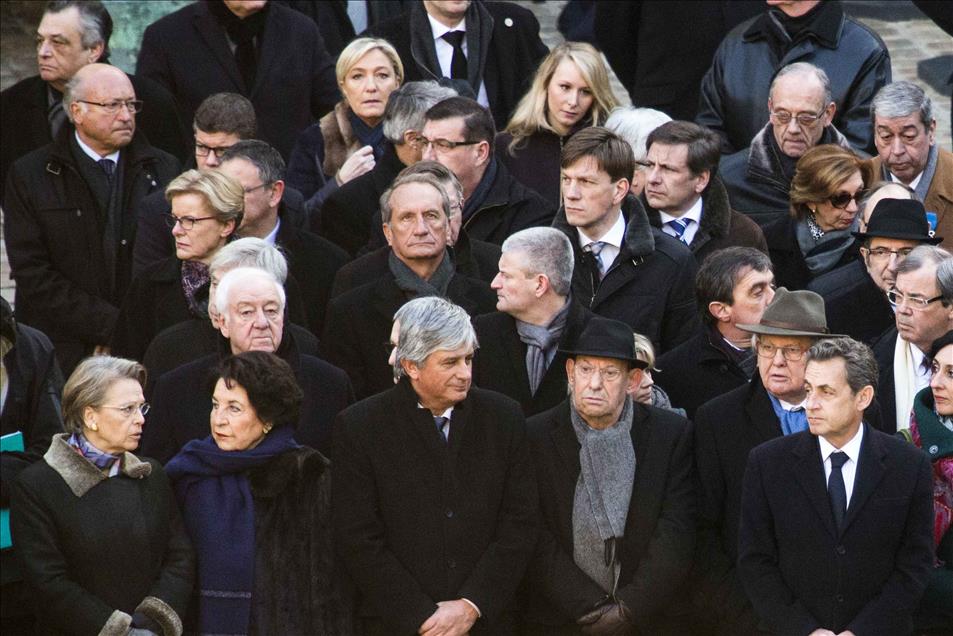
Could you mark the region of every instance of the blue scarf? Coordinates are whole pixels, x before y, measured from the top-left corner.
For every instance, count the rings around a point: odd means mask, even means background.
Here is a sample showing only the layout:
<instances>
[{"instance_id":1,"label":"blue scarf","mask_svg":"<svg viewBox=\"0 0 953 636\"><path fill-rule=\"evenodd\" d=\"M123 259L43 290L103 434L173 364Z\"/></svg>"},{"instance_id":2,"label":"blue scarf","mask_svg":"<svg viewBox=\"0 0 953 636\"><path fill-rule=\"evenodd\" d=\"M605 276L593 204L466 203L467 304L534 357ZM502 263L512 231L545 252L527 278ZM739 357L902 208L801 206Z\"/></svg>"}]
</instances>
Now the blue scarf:
<instances>
[{"instance_id":1,"label":"blue scarf","mask_svg":"<svg viewBox=\"0 0 953 636\"><path fill-rule=\"evenodd\" d=\"M791 434L803 431L808 430L809 426L805 410L802 406L794 410L788 410L784 409L779 400L774 396L769 393L768 396L781 425L783 435L787 436Z\"/></svg>"},{"instance_id":2,"label":"blue scarf","mask_svg":"<svg viewBox=\"0 0 953 636\"><path fill-rule=\"evenodd\" d=\"M107 473L120 458L120 455L112 455L99 450L94 446L80 433L73 433L68 440L68 444L74 448L85 458L99 469Z\"/></svg>"},{"instance_id":3,"label":"blue scarf","mask_svg":"<svg viewBox=\"0 0 953 636\"><path fill-rule=\"evenodd\" d=\"M274 429L257 447L243 451L224 451L219 449L211 437L190 441L164 468L173 482L185 523L198 556L199 628L200 633L244 634L248 632L251 614L255 553L254 504L246 471L264 465L277 457L298 447L293 438L293 427L287 426Z\"/></svg>"},{"instance_id":4,"label":"blue scarf","mask_svg":"<svg viewBox=\"0 0 953 636\"><path fill-rule=\"evenodd\" d=\"M383 129L382 121L373 127L368 125L349 108L348 114L348 118L353 132L362 145L368 145L372 147L375 161L380 161L385 149Z\"/></svg>"}]
</instances>

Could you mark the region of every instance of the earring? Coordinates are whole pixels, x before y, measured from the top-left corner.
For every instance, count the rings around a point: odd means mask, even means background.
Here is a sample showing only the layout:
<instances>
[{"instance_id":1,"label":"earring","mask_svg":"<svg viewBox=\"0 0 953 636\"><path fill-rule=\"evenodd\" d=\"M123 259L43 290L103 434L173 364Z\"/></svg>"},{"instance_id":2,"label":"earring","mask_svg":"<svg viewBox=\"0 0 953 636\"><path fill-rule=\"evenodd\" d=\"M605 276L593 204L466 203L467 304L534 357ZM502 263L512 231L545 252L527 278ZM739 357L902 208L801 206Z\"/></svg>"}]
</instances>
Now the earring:
<instances>
[{"instance_id":1,"label":"earring","mask_svg":"<svg viewBox=\"0 0 953 636\"><path fill-rule=\"evenodd\" d=\"M268 424L267 424L263 426L263 432L266 436L269 433L272 428L272 425Z\"/></svg>"},{"instance_id":2,"label":"earring","mask_svg":"<svg viewBox=\"0 0 953 636\"><path fill-rule=\"evenodd\" d=\"M98 431L98 425L94 422L86 425L90 430L95 432Z\"/></svg>"}]
</instances>

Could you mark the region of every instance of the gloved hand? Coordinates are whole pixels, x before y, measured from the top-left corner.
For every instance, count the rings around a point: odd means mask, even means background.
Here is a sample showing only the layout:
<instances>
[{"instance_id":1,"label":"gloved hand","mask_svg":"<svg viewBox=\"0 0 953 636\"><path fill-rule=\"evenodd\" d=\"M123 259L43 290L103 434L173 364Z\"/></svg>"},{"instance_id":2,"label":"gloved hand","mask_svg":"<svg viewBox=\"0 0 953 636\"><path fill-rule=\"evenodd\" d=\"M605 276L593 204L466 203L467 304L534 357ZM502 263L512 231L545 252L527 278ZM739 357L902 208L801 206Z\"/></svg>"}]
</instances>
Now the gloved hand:
<instances>
[{"instance_id":1,"label":"gloved hand","mask_svg":"<svg viewBox=\"0 0 953 636\"><path fill-rule=\"evenodd\" d=\"M597 607L584 615L577 620L577 624L581 626L581 632L587 636L626 636L634 633L634 628L632 614L626 605L620 600L610 601Z\"/></svg>"}]
</instances>

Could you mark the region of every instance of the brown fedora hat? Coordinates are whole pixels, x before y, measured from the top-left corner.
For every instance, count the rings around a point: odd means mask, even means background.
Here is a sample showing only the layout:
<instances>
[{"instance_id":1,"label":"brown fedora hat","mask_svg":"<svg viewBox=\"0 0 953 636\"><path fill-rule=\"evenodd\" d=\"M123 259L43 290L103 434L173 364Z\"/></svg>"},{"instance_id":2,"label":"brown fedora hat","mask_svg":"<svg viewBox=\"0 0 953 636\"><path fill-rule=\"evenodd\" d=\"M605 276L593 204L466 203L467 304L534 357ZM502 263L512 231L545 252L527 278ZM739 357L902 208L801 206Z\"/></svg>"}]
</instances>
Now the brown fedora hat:
<instances>
[{"instance_id":1,"label":"brown fedora hat","mask_svg":"<svg viewBox=\"0 0 953 636\"><path fill-rule=\"evenodd\" d=\"M775 297L766 309L759 324L738 324L737 327L752 333L767 335L823 337L838 337L838 334L831 334L827 328L824 302L822 297L814 292L806 290L789 291L782 287L777 290Z\"/></svg>"}]
</instances>

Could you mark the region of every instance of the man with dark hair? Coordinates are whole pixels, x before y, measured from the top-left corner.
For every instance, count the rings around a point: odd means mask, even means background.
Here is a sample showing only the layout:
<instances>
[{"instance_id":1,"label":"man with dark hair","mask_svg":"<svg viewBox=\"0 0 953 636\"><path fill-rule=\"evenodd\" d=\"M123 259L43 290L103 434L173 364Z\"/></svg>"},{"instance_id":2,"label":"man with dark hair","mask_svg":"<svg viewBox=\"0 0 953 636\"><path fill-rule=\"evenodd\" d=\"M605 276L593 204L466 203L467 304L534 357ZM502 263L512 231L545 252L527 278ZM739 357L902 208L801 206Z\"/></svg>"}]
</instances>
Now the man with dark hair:
<instances>
[{"instance_id":1,"label":"man with dark hair","mask_svg":"<svg viewBox=\"0 0 953 636\"><path fill-rule=\"evenodd\" d=\"M757 357L751 345L750 333L739 328L738 324L755 324L760 322L763 312L774 296L772 266L769 258L760 251L747 247L731 247L715 252L700 267L696 277L695 290L702 326L694 337L659 357L656 362L655 382L665 390L674 406L685 409L689 419L693 419L696 409L704 403L749 381L756 369Z\"/></svg>"},{"instance_id":2,"label":"man with dark hair","mask_svg":"<svg viewBox=\"0 0 953 636\"><path fill-rule=\"evenodd\" d=\"M796 62L781 69L771 83L767 104L769 122L755 135L749 146L721 159L719 170L720 177L728 191L734 209L749 216L763 226L790 212L789 192L798 159L812 147L823 144L836 144L850 150L849 142L831 123L837 108L832 96L830 81L825 71L807 62Z\"/></svg>"},{"instance_id":3,"label":"man with dark hair","mask_svg":"<svg viewBox=\"0 0 953 636\"><path fill-rule=\"evenodd\" d=\"M73 125L63 126L54 142L19 159L11 169L4 198L5 237L13 278L16 282L16 309L21 320L42 330L53 341L61 368L67 377L82 357L104 349L119 313L119 306L131 278L133 244L136 232L135 211L144 196L160 190L180 171L177 159L149 145L143 135L137 134L135 115L141 105L126 74L113 66L92 63L79 69L66 86L63 101Z\"/></svg>"},{"instance_id":4,"label":"man with dark hair","mask_svg":"<svg viewBox=\"0 0 953 636\"><path fill-rule=\"evenodd\" d=\"M148 26L143 34L136 72L162 84L175 96L182 121L192 121L199 105L209 95L220 92L235 92L250 98L258 115L258 135L288 157L298 133L332 109L340 98L334 71L334 59L327 53L317 26L305 16L283 5L259 0L244 2L225 0L221 2L201 2L190 4Z\"/></svg>"},{"instance_id":5,"label":"man with dark hair","mask_svg":"<svg viewBox=\"0 0 953 636\"><path fill-rule=\"evenodd\" d=\"M877 381L877 365L869 347L845 337L817 342L808 352L805 376L805 406L810 430L770 441L751 451L744 477L740 522L738 572L761 624L774 633L824 634L911 634L914 627L912 617L929 578L934 563L932 473L928 456L907 442L874 429L863 413L873 400Z\"/></svg>"},{"instance_id":6,"label":"man with dark hair","mask_svg":"<svg viewBox=\"0 0 953 636\"><path fill-rule=\"evenodd\" d=\"M38 74L23 80L0 92L0 110L3 114L0 124L0 197L2 197L8 172L15 160L33 150L48 144L56 138L60 129L67 125L66 106L62 101L62 92L77 70L90 63L108 63L112 20L103 3L96 0L54 0L47 3L36 34ZM141 112L137 113L137 125L152 145L184 161L188 152L185 132L179 120L172 95L160 85L144 77L129 75L135 94L143 103Z\"/></svg>"},{"instance_id":7,"label":"man with dark hair","mask_svg":"<svg viewBox=\"0 0 953 636\"><path fill-rule=\"evenodd\" d=\"M647 156L641 164L646 175L643 196L646 211L652 225L688 245L699 265L715 250L731 246L753 247L767 254L767 246L761 229L750 219L732 209L725 187L716 175L720 154L717 134L690 122L672 121L661 125L650 133L646 141Z\"/></svg>"},{"instance_id":8,"label":"man with dark hair","mask_svg":"<svg viewBox=\"0 0 953 636\"><path fill-rule=\"evenodd\" d=\"M406 81L451 78L462 94L471 94L482 105L489 108L498 126L504 127L548 49L539 37L539 23L529 10L509 2L411 0L401 15L370 28L366 34L386 39L394 45L400 57L405 63Z\"/></svg>"},{"instance_id":9,"label":"man with dark hair","mask_svg":"<svg viewBox=\"0 0 953 636\"><path fill-rule=\"evenodd\" d=\"M633 330L650 338L657 352L663 353L692 336L698 324L692 292L696 267L692 254L684 244L651 225L639 200L628 195L635 160L630 145L605 128L591 127L579 131L564 146L561 158L561 178L564 207L557 214L552 226L566 233L572 244L575 258L572 288L573 296L595 313L624 322Z\"/></svg>"},{"instance_id":10,"label":"man with dark hair","mask_svg":"<svg viewBox=\"0 0 953 636\"><path fill-rule=\"evenodd\" d=\"M554 213L548 203L536 192L520 184L494 156L495 128L489 112L475 101L465 97L454 97L438 103L426 113L425 122L419 141L425 159L438 161L450 169L460 181L464 193L463 226L471 238L499 244L512 234L528 227L550 225Z\"/></svg>"}]
</instances>

